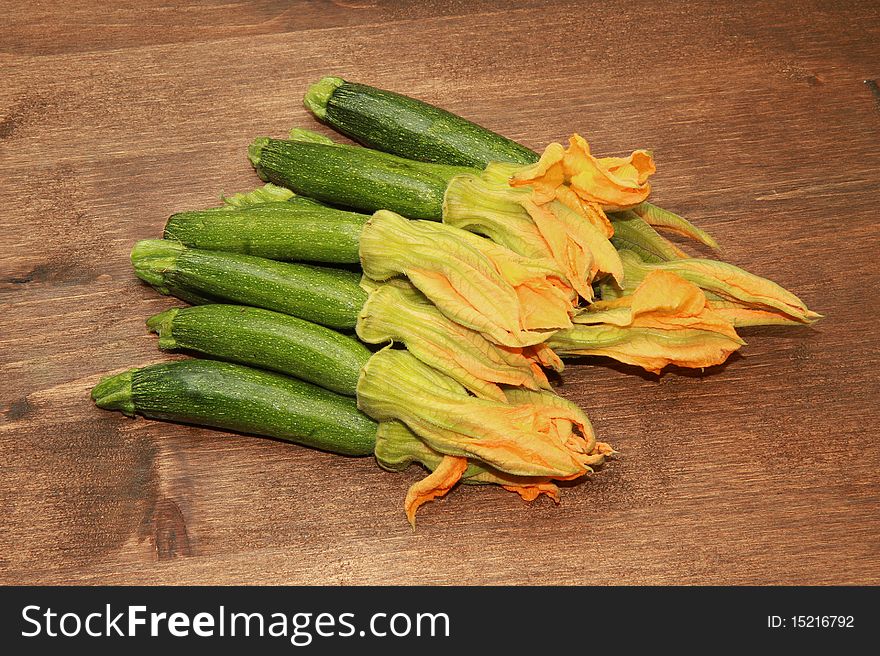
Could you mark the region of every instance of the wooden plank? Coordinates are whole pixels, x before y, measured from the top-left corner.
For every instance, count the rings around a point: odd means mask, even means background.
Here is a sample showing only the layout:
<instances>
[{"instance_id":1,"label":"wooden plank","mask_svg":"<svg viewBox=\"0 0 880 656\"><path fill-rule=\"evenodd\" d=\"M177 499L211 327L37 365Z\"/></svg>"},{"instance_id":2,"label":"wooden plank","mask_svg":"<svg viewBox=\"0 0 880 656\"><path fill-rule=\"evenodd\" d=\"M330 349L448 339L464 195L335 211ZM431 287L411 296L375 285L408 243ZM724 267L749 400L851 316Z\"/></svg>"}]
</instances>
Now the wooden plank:
<instances>
[{"instance_id":1,"label":"wooden plank","mask_svg":"<svg viewBox=\"0 0 880 656\"><path fill-rule=\"evenodd\" d=\"M7 583L880 583L877 422L878 289L876 200L880 187L880 107L865 80L880 77L880 18L867 4L815 2L795 12L753 1L725 7L696 0L669 6L534 2L509 10L505 3L380 5L371 3L187 3L173 10L153 4L10 6L4 12L15 27L0 37L4 82L0 87L0 449L0 581ZM274 441L120 417L93 408L87 392L104 373L164 359L143 326L144 318L174 304L135 280L126 257L135 240L158 235L170 212L214 204L218 195L257 184L243 153L252 137L315 124L299 103L307 84L330 72L432 100L535 147L579 130L600 154L652 147L659 161L654 197L712 232L722 244L724 258L789 287L827 318L812 328L762 328L742 331L749 345L726 365L702 374L678 371L659 378L590 358L567 367L559 392L585 406L602 438L612 442L621 454L586 482L566 489L560 507L544 500L530 505L499 489L462 488L423 509L414 533L402 518L402 497L420 472L384 473L369 459L345 459Z\"/></svg>"}]
</instances>

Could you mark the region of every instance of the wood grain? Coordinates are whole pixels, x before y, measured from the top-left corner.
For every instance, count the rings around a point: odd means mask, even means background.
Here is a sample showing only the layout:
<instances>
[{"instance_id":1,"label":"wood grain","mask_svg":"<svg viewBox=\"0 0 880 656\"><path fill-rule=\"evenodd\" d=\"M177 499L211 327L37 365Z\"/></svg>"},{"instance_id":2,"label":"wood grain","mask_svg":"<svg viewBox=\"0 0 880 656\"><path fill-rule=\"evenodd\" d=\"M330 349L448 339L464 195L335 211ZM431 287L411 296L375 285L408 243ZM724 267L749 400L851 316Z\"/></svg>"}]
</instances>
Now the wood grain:
<instances>
[{"instance_id":1,"label":"wood grain","mask_svg":"<svg viewBox=\"0 0 880 656\"><path fill-rule=\"evenodd\" d=\"M880 78L880 14L866 2L812 2L792 11L777 3L554 3L281 2L103 3L0 3L9 27L0 36L0 373L0 468L0 583L215 583L396 584L425 583L880 584L878 401L878 195L880 187L880 104L864 80ZM569 366L559 392L585 406L599 432L621 455L586 482L566 489L560 507L543 500L530 505L499 489L462 488L423 509L414 533L402 515L402 495L420 473L385 474L369 459L345 459L269 440L126 418L93 408L87 392L105 373L165 359L142 324L148 315L174 304L135 280L126 258L134 240L158 235L170 212L213 205L218 195L256 185L244 151L254 135L281 135L293 125L315 128L299 100L309 83L330 72L434 101L536 148L580 130L603 155L652 147L659 162L654 199L711 231L724 246L724 258L789 287L826 318L814 327L743 330L748 346L725 365L703 373L671 372L659 378L591 359Z\"/></svg>"}]
</instances>

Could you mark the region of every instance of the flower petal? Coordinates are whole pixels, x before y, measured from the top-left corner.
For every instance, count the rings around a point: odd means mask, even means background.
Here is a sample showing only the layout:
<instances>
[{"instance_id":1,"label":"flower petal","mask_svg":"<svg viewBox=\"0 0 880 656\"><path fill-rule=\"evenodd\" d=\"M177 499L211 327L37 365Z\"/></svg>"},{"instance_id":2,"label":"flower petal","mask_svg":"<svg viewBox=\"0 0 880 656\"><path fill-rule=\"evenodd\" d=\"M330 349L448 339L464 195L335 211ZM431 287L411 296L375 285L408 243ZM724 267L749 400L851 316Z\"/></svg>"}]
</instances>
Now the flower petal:
<instances>
[{"instance_id":1,"label":"flower petal","mask_svg":"<svg viewBox=\"0 0 880 656\"><path fill-rule=\"evenodd\" d=\"M695 258L679 260L673 263L659 265L654 268L670 271L721 298L738 304L745 309L764 311L775 311L792 322L812 323L822 316L809 310L803 301L780 285L730 264L713 260Z\"/></svg>"},{"instance_id":2,"label":"flower petal","mask_svg":"<svg viewBox=\"0 0 880 656\"><path fill-rule=\"evenodd\" d=\"M719 249L718 244L713 237L703 230L695 226L685 219L669 211L647 202L645 202L632 208L631 211L640 217L652 227L662 227L700 242L713 249Z\"/></svg>"},{"instance_id":3,"label":"flower petal","mask_svg":"<svg viewBox=\"0 0 880 656\"><path fill-rule=\"evenodd\" d=\"M540 482L538 483L532 483L521 485L503 485L504 489L518 493L526 502L532 502L543 494L551 498L556 504L560 504L559 489L555 484L548 482Z\"/></svg>"},{"instance_id":4,"label":"flower petal","mask_svg":"<svg viewBox=\"0 0 880 656\"><path fill-rule=\"evenodd\" d=\"M423 362L446 374L479 397L504 401L505 397L498 384L521 386L536 390L549 388L549 382L540 367L535 367L530 353L526 355L522 348L501 346L488 341L481 333L465 327L447 318L422 294L404 279L395 279L377 286L371 293L358 318L357 334L365 343L376 344L398 341L405 344L409 352Z\"/></svg>"},{"instance_id":5,"label":"flower petal","mask_svg":"<svg viewBox=\"0 0 880 656\"><path fill-rule=\"evenodd\" d=\"M573 328L556 333L548 342L550 347L562 354L602 355L658 373L667 365L673 364L686 367L701 368L721 363L744 343L728 320L712 311L703 292L695 285L670 272L653 269L632 293L615 299L595 303L574 319L578 323Z\"/></svg>"},{"instance_id":6,"label":"flower petal","mask_svg":"<svg viewBox=\"0 0 880 656\"><path fill-rule=\"evenodd\" d=\"M645 262L662 262L688 257L688 254L672 242L658 233L655 229L634 212L627 210L610 214L614 234L611 240L614 246L619 250L627 249L636 252Z\"/></svg>"},{"instance_id":7,"label":"flower petal","mask_svg":"<svg viewBox=\"0 0 880 656\"><path fill-rule=\"evenodd\" d=\"M643 261L635 252L624 250L619 253L624 269L625 281L623 285L603 282L600 287L603 299L614 299L630 293L643 282L651 271L662 271L671 273L696 285L704 291L711 309L735 326L754 325L812 323L822 316L810 310L798 297L772 281L755 275L728 263L708 259L688 258L665 262L648 263Z\"/></svg>"},{"instance_id":8,"label":"flower petal","mask_svg":"<svg viewBox=\"0 0 880 656\"><path fill-rule=\"evenodd\" d=\"M514 187L526 185L531 187L534 201L539 204L548 202L556 198L557 191L566 181L565 176L564 161L566 154L565 148L560 143L551 143L546 147L537 163L523 168L515 173L510 179L510 185Z\"/></svg>"},{"instance_id":9,"label":"flower petal","mask_svg":"<svg viewBox=\"0 0 880 656\"><path fill-rule=\"evenodd\" d=\"M634 151L628 158L596 158L591 155L587 142L577 133L570 138L570 145L565 155L563 164L566 178L571 188L583 200L600 204L603 209L612 211L634 206L644 201L650 193L650 186L647 182L648 177L656 170L651 154L643 150Z\"/></svg>"},{"instance_id":10,"label":"flower petal","mask_svg":"<svg viewBox=\"0 0 880 656\"><path fill-rule=\"evenodd\" d=\"M418 509L423 504L447 493L460 479L467 466L467 459L462 457L445 456L435 470L425 478L411 486L406 496L404 506L407 517L411 525L415 529L415 516Z\"/></svg>"},{"instance_id":11,"label":"flower petal","mask_svg":"<svg viewBox=\"0 0 880 656\"><path fill-rule=\"evenodd\" d=\"M470 397L465 388L419 361L408 352L386 348L372 356L362 371L357 390L359 408L378 421L395 419L403 422L431 448L443 454L473 458L502 471L519 476L538 476L565 479L577 478L590 471L590 466L600 461L594 451L596 442L588 418L576 405L549 392L537 392L521 389L505 390L507 403Z\"/></svg>"},{"instance_id":12,"label":"flower petal","mask_svg":"<svg viewBox=\"0 0 880 656\"><path fill-rule=\"evenodd\" d=\"M364 229L360 239L361 262L365 275L381 282L403 274L449 318L483 334L496 343L511 346L525 346L541 342L555 329L570 325L570 316L573 312L572 296L562 283L563 275L550 260L536 260L520 256L506 248L481 237L451 226L425 221L409 221L391 212L382 210L375 213Z\"/></svg>"}]
</instances>

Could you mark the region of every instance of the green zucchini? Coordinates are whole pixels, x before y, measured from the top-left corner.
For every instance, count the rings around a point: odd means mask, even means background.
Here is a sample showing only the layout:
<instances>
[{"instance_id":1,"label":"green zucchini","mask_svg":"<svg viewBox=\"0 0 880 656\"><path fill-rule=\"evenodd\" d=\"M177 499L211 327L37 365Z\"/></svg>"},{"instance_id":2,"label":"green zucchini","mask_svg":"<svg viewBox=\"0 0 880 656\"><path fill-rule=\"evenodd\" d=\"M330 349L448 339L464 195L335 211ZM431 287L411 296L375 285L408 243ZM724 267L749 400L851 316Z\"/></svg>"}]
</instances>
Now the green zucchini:
<instances>
[{"instance_id":1,"label":"green zucchini","mask_svg":"<svg viewBox=\"0 0 880 656\"><path fill-rule=\"evenodd\" d=\"M529 164L538 160L538 155L526 147L443 109L406 96L364 85L348 82L338 77L325 77L311 87L305 95L304 104L317 118L339 132L369 147L416 160L481 168L493 161Z\"/></svg>"},{"instance_id":2,"label":"green zucchini","mask_svg":"<svg viewBox=\"0 0 880 656\"><path fill-rule=\"evenodd\" d=\"M436 220L442 219L443 197L450 179L461 172L474 172L466 168L415 162L377 151L360 147L295 140L277 140L263 137L256 139L249 148L249 157L260 178L323 202L355 208L372 213L381 209L390 209L410 218Z\"/></svg>"},{"instance_id":3,"label":"green zucchini","mask_svg":"<svg viewBox=\"0 0 880 656\"><path fill-rule=\"evenodd\" d=\"M367 296L359 285L360 274L351 271L276 261L248 255L188 248L179 243L167 240L144 240L135 245L131 257L136 274L163 294L169 294L196 304L224 301L270 309L336 329L353 329Z\"/></svg>"},{"instance_id":4,"label":"green zucchini","mask_svg":"<svg viewBox=\"0 0 880 656\"><path fill-rule=\"evenodd\" d=\"M164 237L181 243L188 247L216 251L226 251L285 261L297 260L327 263L358 264L358 238L370 216L327 207L307 198L296 196L287 201L261 203L242 207L183 212L172 215L165 226Z\"/></svg>"},{"instance_id":5,"label":"green zucchini","mask_svg":"<svg viewBox=\"0 0 880 656\"><path fill-rule=\"evenodd\" d=\"M413 98L368 86L345 81L338 77L325 77L310 88L305 95L304 104L319 120L356 141L369 147L421 162L474 167L483 171L491 161L525 165L536 163L540 156L526 147L454 114ZM699 240L713 248L717 246L712 238L689 224L685 219L645 201L642 205L645 212L658 212L673 219ZM642 217L629 221L644 233L652 229ZM619 213L609 213L613 220Z\"/></svg>"},{"instance_id":6,"label":"green zucchini","mask_svg":"<svg viewBox=\"0 0 880 656\"><path fill-rule=\"evenodd\" d=\"M136 413L150 418L206 426L277 438L344 455L361 456L373 453L378 425L357 409L355 400L302 381L271 372L219 361L194 359L171 362L133 369L103 379L92 391L92 398L98 407L122 412L130 417Z\"/></svg>"},{"instance_id":7,"label":"green zucchini","mask_svg":"<svg viewBox=\"0 0 880 656\"><path fill-rule=\"evenodd\" d=\"M370 351L357 340L322 326L287 315L259 308L222 304L210 304L184 308L172 308L147 319L147 327L158 334L160 348L167 350L183 349L200 352L220 359L272 370L302 379L338 393L354 396L360 371L371 355Z\"/></svg>"}]
</instances>

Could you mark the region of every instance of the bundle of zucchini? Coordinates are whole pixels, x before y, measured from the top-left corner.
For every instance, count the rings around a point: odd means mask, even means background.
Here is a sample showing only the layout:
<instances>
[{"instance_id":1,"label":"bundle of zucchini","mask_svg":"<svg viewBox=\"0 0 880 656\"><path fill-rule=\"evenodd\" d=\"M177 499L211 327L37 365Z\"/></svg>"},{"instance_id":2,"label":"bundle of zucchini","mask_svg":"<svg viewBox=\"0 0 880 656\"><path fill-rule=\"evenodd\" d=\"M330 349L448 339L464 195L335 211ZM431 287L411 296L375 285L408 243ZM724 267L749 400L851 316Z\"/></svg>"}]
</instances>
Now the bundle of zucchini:
<instances>
[{"instance_id":1,"label":"bundle of zucchini","mask_svg":"<svg viewBox=\"0 0 880 656\"><path fill-rule=\"evenodd\" d=\"M644 150L625 158L594 158L584 140L575 134L568 148L552 143L542 155L439 108L400 95L332 77L321 80L306 93L305 105L318 119L365 146L342 145L308 130L292 130L287 140L257 138L247 154L266 186L224 199L224 206L170 216L162 239L139 241L130 256L137 275L156 289L192 304L147 319L162 348L206 355L122 372L100 381L91 394L98 407L149 417L269 436L349 456L374 455L381 467L397 471L415 462L432 472L409 489L404 506L411 524L420 505L447 492L457 483L495 483L532 500L543 494L559 502L555 480L577 479L601 464L613 449L597 439L583 410L553 392L544 369L563 371L561 356L600 355L658 372L668 365L703 367L718 364L743 344L734 327L770 323L809 323L819 318L795 296L772 282L720 261L689 257L655 228L667 228L715 247L714 239L685 220L646 201L654 159Z\"/></svg>"}]
</instances>

